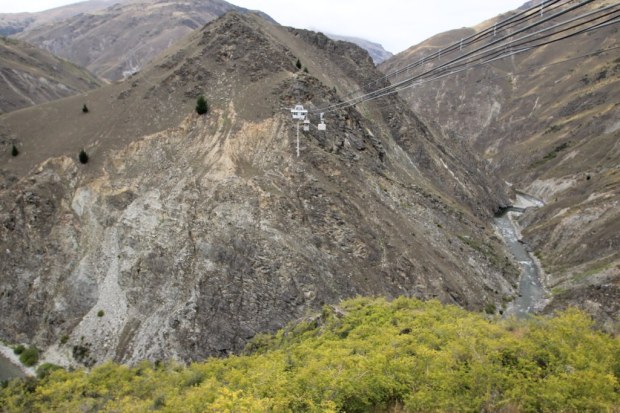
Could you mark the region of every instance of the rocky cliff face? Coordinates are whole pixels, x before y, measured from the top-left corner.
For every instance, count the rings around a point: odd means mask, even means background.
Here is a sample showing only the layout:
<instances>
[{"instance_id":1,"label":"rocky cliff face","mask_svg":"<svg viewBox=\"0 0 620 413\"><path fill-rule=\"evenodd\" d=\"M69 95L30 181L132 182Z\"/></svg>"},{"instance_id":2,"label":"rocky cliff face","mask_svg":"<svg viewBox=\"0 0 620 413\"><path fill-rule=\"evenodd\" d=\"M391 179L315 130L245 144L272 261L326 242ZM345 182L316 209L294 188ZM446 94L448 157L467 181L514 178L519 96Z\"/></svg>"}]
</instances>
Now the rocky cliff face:
<instances>
[{"instance_id":1,"label":"rocky cliff face","mask_svg":"<svg viewBox=\"0 0 620 413\"><path fill-rule=\"evenodd\" d=\"M24 143L24 157L6 164L0 199L0 335L4 340L33 342L48 349L47 357L58 362L90 364L108 359L131 363L144 358L193 360L238 351L257 332L271 331L323 305L357 295L433 297L474 309L513 295L517 275L488 222L495 209L507 202L501 185L485 176L484 165L459 144L424 125L396 96L326 114L327 131L300 132L301 156L296 157L296 128L288 109L298 102L313 110L339 101L344 94L381 77L367 54L360 48L315 33L278 27L252 15L230 14L206 26L130 81L88 94L94 110L87 117L56 124L49 135L63 141L52 147L59 155L23 172L41 156L19 113L0 118L0 129ZM140 123L169 107L180 109L159 117L160 129L146 136L134 136L132 122ZM123 114L112 109L134 101L147 103L126 122L127 140L113 137L122 133ZM95 156L84 166L68 155L77 142ZM202 92L212 103L207 116L192 114L195 97ZM97 113L106 114L102 135L83 135L74 131L97 124ZM68 99L46 111L66 111L75 103ZM296 69L297 58L308 68L309 74ZM27 110L34 120L41 107Z\"/></svg>"},{"instance_id":2,"label":"rocky cliff face","mask_svg":"<svg viewBox=\"0 0 620 413\"><path fill-rule=\"evenodd\" d=\"M69 96L101 86L102 82L87 71L28 44L14 39L0 37L0 114L37 104L43 103Z\"/></svg>"},{"instance_id":3,"label":"rocky cliff face","mask_svg":"<svg viewBox=\"0 0 620 413\"><path fill-rule=\"evenodd\" d=\"M436 120L448 134L470 142L492 165L498 175L515 186L543 200L547 205L535 211L528 211L523 218L524 236L540 258L548 274L548 284L558 302L552 308L570 303L581 305L593 296L602 299L597 304L601 311L591 311L603 320L620 316L612 303L620 298L616 293L609 295L587 292L600 286L616 292L620 277L620 220L617 214L620 191L619 159L620 115L620 69L617 51L618 23L605 28L540 48L534 51L422 85L403 92L411 107L424 118ZM387 73L495 23L496 18L474 29L466 29L445 33L410 49L386 63L380 68ZM582 13L612 4L608 1L596 1L578 12Z\"/></svg>"}]
</instances>

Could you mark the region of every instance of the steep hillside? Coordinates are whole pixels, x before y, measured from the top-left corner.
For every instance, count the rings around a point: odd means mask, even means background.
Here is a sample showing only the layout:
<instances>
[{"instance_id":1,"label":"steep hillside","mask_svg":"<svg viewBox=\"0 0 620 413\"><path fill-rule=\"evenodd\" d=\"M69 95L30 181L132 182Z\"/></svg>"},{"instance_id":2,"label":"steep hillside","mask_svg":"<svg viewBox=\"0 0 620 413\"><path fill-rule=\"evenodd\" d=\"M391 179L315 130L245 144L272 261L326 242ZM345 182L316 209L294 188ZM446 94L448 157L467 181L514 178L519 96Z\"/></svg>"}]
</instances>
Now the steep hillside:
<instances>
[{"instance_id":1,"label":"steep hillside","mask_svg":"<svg viewBox=\"0 0 620 413\"><path fill-rule=\"evenodd\" d=\"M366 52L352 44L333 41L320 34L275 26L257 16L232 13L195 32L159 60L125 82L107 86L88 94L0 116L0 131L20 144L21 154L13 159L5 150L0 156L5 169L0 201L0 338L31 342L49 349L47 358L88 364L107 359L131 363L143 358L189 360L240 350L257 332L272 331L322 305L358 295L435 297L473 309L500 304L514 294L516 274L489 223L494 211L507 203L501 185L485 177L484 167L466 148L426 127L399 98L391 97L326 114L327 131L300 132L300 157L296 156L296 126L288 109L299 102L312 110L340 100L339 96L381 77ZM206 117L193 113L198 95L205 94L211 107ZM77 153L83 147L91 158L85 166L77 162ZM310 73L295 67L298 58ZM81 114L83 102L92 110Z\"/></svg>"},{"instance_id":2,"label":"steep hillside","mask_svg":"<svg viewBox=\"0 0 620 413\"><path fill-rule=\"evenodd\" d=\"M102 85L101 81L87 71L28 44L17 40L0 37L0 114L32 105L43 103L80 93Z\"/></svg>"},{"instance_id":3,"label":"steep hillside","mask_svg":"<svg viewBox=\"0 0 620 413\"><path fill-rule=\"evenodd\" d=\"M173 44L197 28L229 11L248 11L221 0L191 0L180 2L172 2L165 0L131 0L118 3L110 7L79 14L50 24L35 26L16 35L20 38L45 49L56 55L67 59L108 80L119 80L139 70Z\"/></svg>"},{"instance_id":4,"label":"steep hillside","mask_svg":"<svg viewBox=\"0 0 620 413\"><path fill-rule=\"evenodd\" d=\"M620 302L620 172L618 168L620 156L620 64L618 46L620 6L616 1L608 17L617 19L602 29L589 32L493 63L411 88L402 92L413 110L424 118L436 121L448 134L468 141L489 160L498 175L518 188L543 200L547 205L535 211L528 211L522 219L524 239L532 246L547 271L547 284L555 294L556 302L549 308L564 307L567 302L583 306L594 312L606 314L617 320L620 314L616 303ZM411 48L387 62L380 69L388 74L449 44L453 44L514 14L510 13L474 28L447 32ZM555 23L614 4L610 1L599 0L558 19ZM544 18L577 3L564 1L561 8L545 13Z\"/></svg>"}]
</instances>

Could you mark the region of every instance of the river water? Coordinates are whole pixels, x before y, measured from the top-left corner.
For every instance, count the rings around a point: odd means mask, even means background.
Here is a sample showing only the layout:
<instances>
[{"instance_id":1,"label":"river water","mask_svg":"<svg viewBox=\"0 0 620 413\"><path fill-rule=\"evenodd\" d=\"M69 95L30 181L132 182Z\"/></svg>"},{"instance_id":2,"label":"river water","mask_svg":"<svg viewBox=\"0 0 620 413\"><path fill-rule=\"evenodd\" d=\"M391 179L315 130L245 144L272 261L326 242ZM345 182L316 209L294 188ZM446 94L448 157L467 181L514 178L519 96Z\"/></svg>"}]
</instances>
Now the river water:
<instances>
[{"instance_id":1,"label":"river water","mask_svg":"<svg viewBox=\"0 0 620 413\"><path fill-rule=\"evenodd\" d=\"M527 250L525 245L519 241L519 233L514 222L511 218L511 214L519 214L520 212L508 211L501 216L495 218L495 224L499 232L502 236L507 247L521 267L521 274L519 280L518 297L512 302L508 306L504 314L507 316L513 315L519 318L524 317L543 308L546 303L546 292L542 283L541 278L542 272L537 263ZM542 202L526 195L518 194L515 206L518 209L542 206Z\"/></svg>"},{"instance_id":2,"label":"river water","mask_svg":"<svg viewBox=\"0 0 620 413\"><path fill-rule=\"evenodd\" d=\"M0 353L0 382L11 379L24 376L23 372L16 366L7 359Z\"/></svg>"}]
</instances>

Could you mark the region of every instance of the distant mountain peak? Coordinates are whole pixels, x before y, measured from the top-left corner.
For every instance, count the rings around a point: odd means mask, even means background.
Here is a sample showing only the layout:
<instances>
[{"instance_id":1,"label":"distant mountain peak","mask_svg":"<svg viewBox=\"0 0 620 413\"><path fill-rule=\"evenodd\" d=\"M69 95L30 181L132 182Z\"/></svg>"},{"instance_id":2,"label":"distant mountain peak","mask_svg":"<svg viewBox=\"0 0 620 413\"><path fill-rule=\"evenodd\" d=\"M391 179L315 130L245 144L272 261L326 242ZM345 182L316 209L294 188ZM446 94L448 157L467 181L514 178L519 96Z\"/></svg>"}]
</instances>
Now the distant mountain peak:
<instances>
[{"instance_id":1,"label":"distant mountain peak","mask_svg":"<svg viewBox=\"0 0 620 413\"><path fill-rule=\"evenodd\" d=\"M172 2L165 0L152 0L141 2L131 0L117 3L109 7L94 7L103 5L96 1L86 12L73 14L69 13L63 19L56 19L45 25L30 25L20 32L17 36L88 69L102 78L113 81L122 79L139 70L173 44L196 29L229 11L258 14L267 20L274 21L262 12L248 10L220 0L190 0L182 2Z\"/></svg>"},{"instance_id":2,"label":"distant mountain peak","mask_svg":"<svg viewBox=\"0 0 620 413\"><path fill-rule=\"evenodd\" d=\"M375 64L377 65L388 59L394 55L385 49L381 44L377 43L361 38L352 36L348 36L326 33L327 36L335 40L346 41L353 43L359 46L368 51Z\"/></svg>"}]
</instances>

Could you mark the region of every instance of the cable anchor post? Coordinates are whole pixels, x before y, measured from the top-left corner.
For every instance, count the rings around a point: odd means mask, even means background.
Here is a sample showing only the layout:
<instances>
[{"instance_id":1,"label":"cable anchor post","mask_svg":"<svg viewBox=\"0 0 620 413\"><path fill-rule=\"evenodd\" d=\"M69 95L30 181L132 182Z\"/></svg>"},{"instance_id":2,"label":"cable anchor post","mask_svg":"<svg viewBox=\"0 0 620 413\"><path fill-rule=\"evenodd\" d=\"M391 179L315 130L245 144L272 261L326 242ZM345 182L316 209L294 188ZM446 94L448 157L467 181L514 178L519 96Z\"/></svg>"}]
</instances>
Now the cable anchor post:
<instances>
[{"instance_id":1,"label":"cable anchor post","mask_svg":"<svg viewBox=\"0 0 620 413\"><path fill-rule=\"evenodd\" d=\"M298 120L297 124L296 143L296 153L298 159L300 156L300 140L299 135L300 123Z\"/></svg>"}]
</instances>

